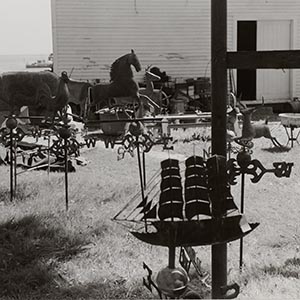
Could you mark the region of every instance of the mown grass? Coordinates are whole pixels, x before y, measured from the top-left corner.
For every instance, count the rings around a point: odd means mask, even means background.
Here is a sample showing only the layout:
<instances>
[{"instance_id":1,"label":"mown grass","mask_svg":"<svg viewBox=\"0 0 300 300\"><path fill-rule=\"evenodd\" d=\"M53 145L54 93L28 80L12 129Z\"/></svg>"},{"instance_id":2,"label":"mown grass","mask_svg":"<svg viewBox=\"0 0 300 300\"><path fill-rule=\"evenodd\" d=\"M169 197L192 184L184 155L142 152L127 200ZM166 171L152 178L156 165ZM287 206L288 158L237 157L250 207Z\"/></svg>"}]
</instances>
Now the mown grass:
<instances>
[{"instance_id":1,"label":"mown grass","mask_svg":"<svg viewBox=\"0 0 300 300\"><path fill-rule=\"evenodd\" d=\"M111 219L131 198L139 189L137 159L126 155L124 160L117 161L116 149L105 149L100 145L93 149L86 150L83 155L90 163L83 167L77 166L77 172L69 175L69 211L65 211L64 184L64 174L51 173L48 179L47 173L38 171L25 173L18 177L18 189L15 201L10 202L9 187L9 168L4 166L0 167L0 299L152 299L157 297L149 292L142 284L142 278L148 275L142 266L145 261L155 274L168 263L167 249L148 245L136 240L127 229ZM271 174L266 174L258 184L253 184L246 177L245 210L248 221L260 222L260 226L252 233L244 239L244 265L243 272L239 273L239 241L228 244L228 283L237 282L241 287L240 299L267 299L284 298L295 299L300 298L299 276L300 272L300 258L299 247L300 243L299 202L300 188L299 183L300 169L295 158L299 156L299 144L289 151L277 152L268 151L272 146L268 140L260 139L255 141L252 157L259 159L268 169L276 161L294 161L295 165L291 178L278 178ZM175 153L179 159L194 154L202 155L203 148L209 147L209 142L198 140L183 143L183 139L202 134L207 135L207 129L173 131L175 152L161 151L161 146L155 146L151 152L146 155L147 173L148 178L157 171L161 160ZM196 247L197 256L201 259L203 270L210 274L211 253L209 247ZM209 291L196 277L193 269L191 276L193 284L203 297L210 297ZM282 140L286 139L284 130L274 122L271 126L275 135ZM236 204L240 206L240 180L232 189ZM206 282L210 283L210 276Z\"/></svg>"}]
</instances>

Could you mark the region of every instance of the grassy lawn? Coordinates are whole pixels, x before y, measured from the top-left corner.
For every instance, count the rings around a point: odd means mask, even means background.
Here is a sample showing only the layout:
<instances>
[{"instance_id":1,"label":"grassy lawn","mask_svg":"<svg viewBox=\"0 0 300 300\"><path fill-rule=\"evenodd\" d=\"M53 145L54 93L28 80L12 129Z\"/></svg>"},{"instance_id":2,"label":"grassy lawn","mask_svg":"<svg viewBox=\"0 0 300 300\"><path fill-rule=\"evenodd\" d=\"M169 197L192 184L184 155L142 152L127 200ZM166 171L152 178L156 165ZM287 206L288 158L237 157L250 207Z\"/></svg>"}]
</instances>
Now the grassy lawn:
<instances>
[{"instance_id":1,"label":"grassy lawn","mask_svg":"<svg viewBox=\"0 0 300 300\"><path fill-rule=\"evenodd\" d=\"M117 149L107 149L99 142L96 148L85 150L81 155L89 161L88 166L77 166L77 172L69 174L69 211L65 211L64 186L64 175L60 173L51 173L48 179L47 173L43 171L28 172L18 176L17 198L11 203L9 199L9 167L0 166L0 299L151 299L156 298L142 284L142 278L146 276L143 266L144 261L155 273L168 264L167 249L148 245L134 238L125 227L111 219L132 197L139 189L137 158L126 155L123 160L117 160ZM228 283L237 282L242 289L238 299L293 299L300 298L300 224L299 220L300 212L299 198L300 194L300 168L297 162L300 151L300 145L296 144L290 151L276 151L270 141L263 138L254 141L252 158L259 159L266 168L272 168L273 162L287 161L295 164L290 178L278 178L273 174L266 174L258 184L251 183L250 178L246 177L245 211L248 221L260 222L260 226L244 239L244 271L239 273L239 240L228 244ZM161 160L173 155L182 160L193 154L202 155L203 149L208 147L209 143L196 139L197 135L209 135L209 129L174 130L174 151L162 151L162 146L156 146L146 156L147 173L148 179L159 169ZM210 247L195 247L197 255L201 260L204 271L210 273L211 255ZM283 143L287 140L286 134L278 122L271 122L272 133ZM210 298L207 288L199 283L193 270L191 277L203 297ZM231 188L236 204L240 205L240 182Z\"/></svg>"}]
</instances>

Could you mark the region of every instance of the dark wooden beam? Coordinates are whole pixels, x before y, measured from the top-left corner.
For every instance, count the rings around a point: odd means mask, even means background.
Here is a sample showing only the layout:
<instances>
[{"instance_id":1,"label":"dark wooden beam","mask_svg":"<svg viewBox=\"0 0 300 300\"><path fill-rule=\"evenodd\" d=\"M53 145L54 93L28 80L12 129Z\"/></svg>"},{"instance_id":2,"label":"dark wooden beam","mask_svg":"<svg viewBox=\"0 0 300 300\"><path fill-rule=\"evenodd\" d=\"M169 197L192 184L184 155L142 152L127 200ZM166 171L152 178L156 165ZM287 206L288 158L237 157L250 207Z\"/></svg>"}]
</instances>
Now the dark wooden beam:
<instances>
[{"instance_id":1,"label":"dark wooden beam","mask_svg":"<svg viewBox=\"0 0 300 300\"><path fill-rule=\"evenodd\" d=\"M276 51L245 51L231 52L227 52L227 68L230 69L296 69L300 68L300 50L278 50Z\"/></svg>"},{"instance_id":2,"label":"dark wooden beam","mask_svg":"<svg viewBox=\"0 0 300 300\"><path fill-rule=\"evenodd\" d=\"M226 157L226 117L227 95L227 63L226 59L227 51L227 0L211 0L211 72L212 90L211 94L212 100L212 154L220 155ZM225 297L222 287L227 287L227 243L212 246L212 299L221 299ZM214 199L212 211L214 211L213 218L220 220L226 212L222 209L227 206L222 202L227 200L222 194L218 199ZM223 174L221 181L225 181L219 183L221 187L226 185L226 174Z\"/></svg>"}]
</instances>

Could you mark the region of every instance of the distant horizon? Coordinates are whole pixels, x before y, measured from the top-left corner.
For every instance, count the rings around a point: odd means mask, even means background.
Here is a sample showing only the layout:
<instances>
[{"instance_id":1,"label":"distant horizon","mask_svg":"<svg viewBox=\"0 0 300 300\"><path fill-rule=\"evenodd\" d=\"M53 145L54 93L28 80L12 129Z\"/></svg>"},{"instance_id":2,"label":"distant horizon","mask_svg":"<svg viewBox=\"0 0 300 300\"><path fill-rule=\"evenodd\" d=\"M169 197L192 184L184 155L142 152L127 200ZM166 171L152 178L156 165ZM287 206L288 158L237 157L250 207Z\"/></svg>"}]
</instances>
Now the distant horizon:
<instances>
[{"instance_id":1,"label":"distant horizon","mask_svg":"<svg viewBox=\"0 0 300 300\"><path fill-rule=\"evenodd\" d=\"M50 52L48 53L18 53L6 54L2 54L0 53L1 56L28 56L43 55L49 55L54 52Z\"/></svg>"}]
</instances>

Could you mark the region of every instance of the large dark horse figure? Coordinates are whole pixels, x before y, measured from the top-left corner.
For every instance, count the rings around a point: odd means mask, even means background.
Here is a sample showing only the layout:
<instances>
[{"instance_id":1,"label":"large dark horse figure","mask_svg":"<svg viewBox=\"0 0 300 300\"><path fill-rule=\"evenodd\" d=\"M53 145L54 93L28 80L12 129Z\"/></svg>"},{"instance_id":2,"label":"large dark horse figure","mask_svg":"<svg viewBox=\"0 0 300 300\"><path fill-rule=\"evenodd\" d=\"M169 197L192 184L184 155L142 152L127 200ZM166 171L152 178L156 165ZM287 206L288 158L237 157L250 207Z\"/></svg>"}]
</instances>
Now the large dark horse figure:
<instances>
[{"instance_id":1,"label":"large dark horse figure","mask_svg":"<svg viewBox=\"0 0 300 300\"><path fill-rule=\"evenodd\" d=\"M10 112L10 113L18 115L22 106L27 106L29 109L30 115L34 115L50 117L54 117L57 112L61 112L63 108L67 105L69 98L69 93L67 84L69 79L66 72L62 72L60 78L57 74L47 71L40 72L13 72L3 73L0 77L0 102L5 103L7 108Z\"/></svg>"},{"instance_id":2,"label":"large dark horse figure","mask_svg":"<svg viewBox=\"0 0 300 300\"><path fill-rule=\"evenodd\" d=\"M134 78L131 66L133 66L138 73L141 69L141 65L136 55L132 49L131 52L119 58L111 65L110 76L110 83L104 84L97 84L91 87L91 105L96 105L98 110L99 109L110 106L110 102L112 98L123 97L128 97L133 105L135 101L140 105L139 89L138 85Z\"/></svg>"}]
</instances>

